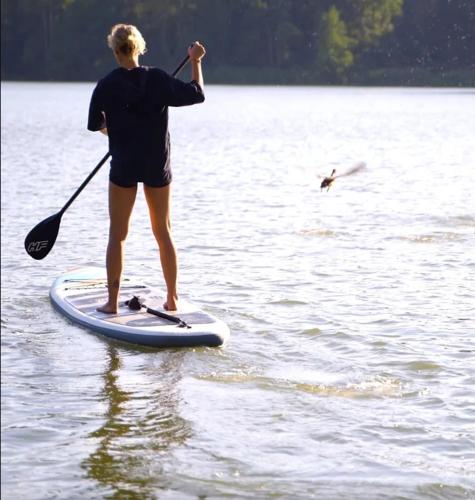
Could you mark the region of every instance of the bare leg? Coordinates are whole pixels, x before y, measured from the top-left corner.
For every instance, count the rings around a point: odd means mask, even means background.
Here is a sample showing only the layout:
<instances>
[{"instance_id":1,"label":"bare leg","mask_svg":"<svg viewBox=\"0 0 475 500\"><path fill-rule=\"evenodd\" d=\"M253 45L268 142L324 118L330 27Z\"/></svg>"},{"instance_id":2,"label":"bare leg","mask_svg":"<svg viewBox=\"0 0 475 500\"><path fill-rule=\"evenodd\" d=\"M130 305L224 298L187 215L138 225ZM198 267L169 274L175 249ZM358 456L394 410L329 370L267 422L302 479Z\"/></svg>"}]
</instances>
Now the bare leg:
<instances>
[{"instance_id":1,"label":"bare leg","mask_svg":"<svg viewBox=\"0 0 475 500\"><path fill-rule=\"evenodd\" d=\"M110 226L106 260L108 287L108 302L102 306L97 308L99 312L116 313L118 309L118 299L123 263L123 248L128 232L130 218L136 197L137 187L124 188L110 182L109 185L109 206Z\"/></svg>"},{"instance_id":2,"label":"bare leg","mask_svg":"<svg viewBox=\"0 0 475 500\"><path fill-rule=\"evenodd\" d=\"M164 308L171 311L177 309L178 296L177 289L177 276L178 270L177 259L177 255L171 232L170 213L170 185L160 188L156 188L144 185L144 191L149 210L152 229L159 247L160 258L163 274L167 289L167 299L164 305Z\"/></svg>"}]
</instances>

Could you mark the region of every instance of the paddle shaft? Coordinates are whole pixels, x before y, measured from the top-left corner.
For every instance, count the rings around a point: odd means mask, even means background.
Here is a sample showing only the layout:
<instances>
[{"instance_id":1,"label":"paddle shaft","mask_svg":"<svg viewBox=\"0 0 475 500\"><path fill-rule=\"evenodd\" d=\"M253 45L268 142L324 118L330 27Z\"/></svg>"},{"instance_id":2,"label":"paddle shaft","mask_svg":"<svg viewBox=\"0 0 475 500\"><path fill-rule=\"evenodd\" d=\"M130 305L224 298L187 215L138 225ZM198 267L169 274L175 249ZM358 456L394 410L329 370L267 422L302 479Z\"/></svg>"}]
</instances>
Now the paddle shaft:
<instances>
[{"instance_id":1,"label":"paddle shaft","mask_svg":"<svg viewBox=\"0 0 475 500\"><path fill-rule=\"evenodd\" d=\"M174 77L178 74L187 63L189 60L189 55L187 55L181 62L179 65L172 74Z\"/></svg>"},{"instance_id":2,"label":"paddle shaft","mask_svg":"<svg viewBox=\"0 0 475 500\"><path fill-rule=\"evenodd\" d=\"M76 191L67 202L62 209L61 209L58 214L60 218L82 191L110 156L110 152L108 152L101 160Z\"/></svg>"},{"instance_id":3,"label":"paddle shaft","mask_svg":"<svg viewBox=\"0 0 475 500\"><path fill-rule=\"evenodd\" d=\"M76 191L67 202L62 209L57 213L60 218L73 202L99 170L108 159L111 155L109 151L101 160ZM187 63L189 59L189 55L187 55L171 75L176 76Z\"/></svg>"}]
</instances>

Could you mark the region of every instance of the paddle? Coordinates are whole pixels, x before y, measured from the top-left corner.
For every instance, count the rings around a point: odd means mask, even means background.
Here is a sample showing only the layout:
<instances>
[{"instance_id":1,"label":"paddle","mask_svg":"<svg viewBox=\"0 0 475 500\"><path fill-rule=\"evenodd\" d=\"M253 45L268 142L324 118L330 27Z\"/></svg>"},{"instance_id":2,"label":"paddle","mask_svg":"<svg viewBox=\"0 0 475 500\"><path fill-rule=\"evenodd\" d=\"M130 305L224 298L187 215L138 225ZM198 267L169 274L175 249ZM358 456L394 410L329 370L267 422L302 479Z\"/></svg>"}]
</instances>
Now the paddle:
<instances>
[{"instance_id":1,"label":"paddle","mask_svg":"<svg viewBox=\"0 0 475 500\"><path fill-rule=\"evenodd\" d=\"M24 246L27 253L36 260L40 260L47 256L53 247L56 241L62 216L65 212L110 156L109 151L101 160L59 212L47 218L35 226L27 235L24 242ZM189 59L188 54L181 62L172 75L176 76L187 63Z\"/></svg>"}]
</instances>

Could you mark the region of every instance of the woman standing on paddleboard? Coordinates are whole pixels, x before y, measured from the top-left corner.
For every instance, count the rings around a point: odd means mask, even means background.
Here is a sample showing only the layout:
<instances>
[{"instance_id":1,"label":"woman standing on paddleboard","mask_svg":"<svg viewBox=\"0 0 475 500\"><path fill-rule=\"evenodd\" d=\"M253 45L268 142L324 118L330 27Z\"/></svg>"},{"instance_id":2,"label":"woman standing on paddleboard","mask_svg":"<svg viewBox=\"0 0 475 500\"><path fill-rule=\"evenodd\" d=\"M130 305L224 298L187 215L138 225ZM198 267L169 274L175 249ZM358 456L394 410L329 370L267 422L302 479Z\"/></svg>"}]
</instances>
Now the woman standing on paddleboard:
<instances>
[{"instance_id":1,"label":"woman standing on paddleboard","mask_svg":"<svg viewBox=\"0 0 475 500\"><path fill-rule=\"evenodd\" d=\"M109 297L107 303L97 309L102 312L117 313L120 284L123 264L123 249L136 196L138 182L143 183L145 197L148 205L153 233L158 243L163 274L167 289L167 299L163 308L176 311L178 298L177 285L177 256L170 225L170 185L172 178L170 163L170 142L168 128L168 107L190 105L204 101L201 60L205 54L205 48L197 41L188 50L191 66L191 82L185 83L157 68L140 66L138 57L146 52L146 43L137 28L131 25L119 24L113 27L107 39L119 66L98 82L91 99L87 129L108 134L111 159L109 190L109 204L110 226L106 260Z\"/></svg>"}]
</instances>

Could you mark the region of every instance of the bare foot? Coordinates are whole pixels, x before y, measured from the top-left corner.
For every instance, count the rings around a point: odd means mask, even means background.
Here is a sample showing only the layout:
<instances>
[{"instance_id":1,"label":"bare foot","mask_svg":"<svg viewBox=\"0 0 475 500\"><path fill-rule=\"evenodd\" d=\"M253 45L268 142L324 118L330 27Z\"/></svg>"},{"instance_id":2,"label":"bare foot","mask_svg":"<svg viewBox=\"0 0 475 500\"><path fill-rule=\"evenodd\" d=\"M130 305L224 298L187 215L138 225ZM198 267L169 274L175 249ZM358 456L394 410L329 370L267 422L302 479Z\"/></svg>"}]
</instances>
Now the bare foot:
<instances>
[{"instance_id":1,"label":"bare foot","mask_svg":"<svg viewBox=\"0 0 475 500\"><path fill-rule=\"evenodd\" d=\"M116 314L117 312L117 307L115 307L111 305L108 303L107 303L102 306L96 308L97 311L109 314Z\"/></svg>"},{"instance_id":2,"label":"bare foot","mask_svg":"<svg viewBox=\"0 0 475 500\"><path fill-rule=\"evenodd\" d=\"M167 311L176 311L178 308L178 299L179 298L171 296L173 297L168 297L166 302L163 304L163 308Z\"/></svg>"}]
</instances>

